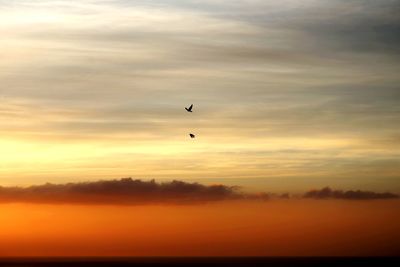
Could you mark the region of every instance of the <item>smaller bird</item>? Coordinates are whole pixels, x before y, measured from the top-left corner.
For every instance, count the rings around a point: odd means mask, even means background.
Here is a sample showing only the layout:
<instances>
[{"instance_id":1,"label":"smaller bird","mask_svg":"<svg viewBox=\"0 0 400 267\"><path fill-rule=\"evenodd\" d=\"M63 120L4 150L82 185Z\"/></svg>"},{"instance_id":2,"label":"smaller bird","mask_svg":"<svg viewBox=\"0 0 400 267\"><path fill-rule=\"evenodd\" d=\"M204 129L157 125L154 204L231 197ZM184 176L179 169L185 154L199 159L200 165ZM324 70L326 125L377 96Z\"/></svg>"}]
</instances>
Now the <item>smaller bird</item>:
<instances>
[{"instance_id":1,"label":"smaller bird","mask_svg":"<svg viewBox=\"0 0 400 267\"><path fill-rule=\"evenodd\" d=\"M192 138L195 138L195 135L191 133L188 135Z\"/></svg>"},{"instance_id":2,"label":"smaller bird","mask_svg":"<svg viewBox=\"0 0 400 267\"><path fill-rule=\"evenodd\" d=\"M186 111L191 112L192 112L193 104L190 104L192 105L188 108L185 107Z\"/></svg>"}]
</instances>

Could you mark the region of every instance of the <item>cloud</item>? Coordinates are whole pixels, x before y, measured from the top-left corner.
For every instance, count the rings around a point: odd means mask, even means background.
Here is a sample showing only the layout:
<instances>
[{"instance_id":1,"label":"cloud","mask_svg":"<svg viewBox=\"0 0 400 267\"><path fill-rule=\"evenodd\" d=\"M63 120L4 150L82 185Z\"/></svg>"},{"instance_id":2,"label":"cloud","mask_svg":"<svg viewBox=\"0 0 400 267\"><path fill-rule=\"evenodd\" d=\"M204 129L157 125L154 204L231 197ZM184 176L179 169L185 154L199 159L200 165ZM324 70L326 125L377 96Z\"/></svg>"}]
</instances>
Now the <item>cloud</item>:
<instances>
[{"instance_id":1,"label":"cloud","mask_svg":"<svg viewBox=\"0 0 400 267\"><path fill-rule=\"evenodd\" d=\"M155 180L145 181L129 178L123 178L112 180L103 180L91 182L83 182L60 184L54 184L48 183L40 185L25 187L0 187L0 203L33 203L56 204L78 204L101 205L105 204L122 205L167 204L197 204L216 201L231 200L266 201L272 199L292 199L291 195L287 193L281 194L276 194L261 192L241 192L238 186L229 186L220 184L214 185L206 185L175 180L168 182L157 183ZM368 191L351 191L333 190L328 187L318 190L311 190L303 195L304 198L319 199L344 199L353 200L385 199L398 198L398 195L390 193L379 193Z\"/></svg>"},{"instance_id":2,"label":"cloud","mask_svg":"<svg viewBox=\"0 0 400 267\"><path fill-rule=\"evenodd\" d=\"M379 193L370 191L365 191L357 190L355 191L351 190L347 191L337 190L333 190L328 187L326 187L319 190L312 190L304 194L304 198L323 199L342 199L357 200L380 199L385 199L398 198L398 195L387 192L383 193Z\"/></svg>"},{"instance_id":3,"label":"cloud","mask_svg":"<svg viewBox=\"0 0 400 267\"><path fill-rule=\"evenodd\" d=\"M0 79L2 86L0 91L1 147L0 161L4 166L0 179L30 184L35 178L53 182L73 176L79 179L133 175L158 178L173 177L178 179L224 177L246 178L278 176L327 177L336 178L346 176L365 181L379 172L387 188L400 187L396 178L400 172L398 141L394 136L400 131L399 48L400 38L399 1L288 0L282 1L248 0L217 1L205 0L162 0L56 1L40 0L6 1L0 0L2 24ZM196 146L187 145L187 129L196 129ZM189 103L195 103L196 115L188 117L182 108ZM334 187L336 182L327 182Z\"/></svg>"},{"instance_id":4,"label":"cloud","mask_svg":"<svg viewBox=\"0 0 400 267\"><path fill-rule=\"evenodd\" d=\"M65 203L88 204L134 204L157 203L181 203L181 204L244 198L241 194L236 191L237 187L232 187L221 185L202 185L198 183L188 183L175 180L171 182L157 183L153 180L149 181L135 180L128 178L124 178L119 180L109 180L90 182L59 184L47 184L23 188L21 187L0 187L0 202L21 202L44 203Z\"/></svg>"}]
</instances>

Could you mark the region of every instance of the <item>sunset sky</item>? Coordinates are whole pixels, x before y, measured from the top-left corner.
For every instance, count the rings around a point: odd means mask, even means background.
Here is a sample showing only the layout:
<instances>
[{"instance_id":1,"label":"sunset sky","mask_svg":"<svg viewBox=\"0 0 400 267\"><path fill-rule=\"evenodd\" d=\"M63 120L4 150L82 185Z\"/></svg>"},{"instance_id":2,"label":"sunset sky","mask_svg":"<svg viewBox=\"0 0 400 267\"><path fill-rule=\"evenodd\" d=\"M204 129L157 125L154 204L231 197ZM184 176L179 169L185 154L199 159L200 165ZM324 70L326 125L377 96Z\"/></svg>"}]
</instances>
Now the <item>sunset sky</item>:
<instances>
[{"instance_id":1,"label":"sunset sky","mask_svg":"<svg viewBox=\"0 0 400 267\"><path fill-rule=\"evenodd\" d=\"M70 206L44 206L15 204L7 205L0 205L1 226L0 231L0 256L54 256L66 255L71 256L233 256L345 256L397 255L400 242L400 216L398 211L399 203L390 201L366 203L362 202L321 202L312 200L308 201L256 203L229 203L195 206Z\"/></svg>"},{"instance_id":2,"label":"sunset sky","mask_svg":"<svg viewBox=\"0 0 400 267\"><path fill-rule=\"evenodd\" d=\"M0 51L1 185L25 185L48 182L64 182L73 180L126 177L178 179L235 178L239 184L251 185L250 181L276 187L283 181L294 189L307 189L315 185L337 185L345 187L400 191L400 149L399 30L399 1L288 0L284 1L193 1L36 1L0 1L1 32ZM195 105L193 114L186 113L183 106ZM188 132L195 132L198 138L194 141L188 139Z\"/></svg>"},{"instance_id":3,"label":"sunset sky","mask_svg":"<svg viewBox=\"0 0 400 267\"><path fill-rule=\"evenodd\" d=\"M0 0L0 255L195 255L295 255L394 254L393 244L399 245L400 217L393 212L400 207L399 200L360 200L357 192L355 203L344 193L334 200L302 199L304 192L329 186L334 189L371 191L365 195L386 192L400 194L400 0L142 0ZM35 185L77 183L124 178L163 181L177 180L205 185L199 188L200 199L209 185L239 186L246 199L204 205L187 203L182 206L149 204L136 206L114 204L104 210L79 190L69 195L70 186L38 187L51 194L66 189L63 209L58 209L57 199L35 195ZM259 202L257 192L294 194L298 199ZM203 236L203 231L215 236L216 243L203 250L195 250L212 239ZM193 214L194 225L203 226L189 235L191 220L185 213ZM142 245L126 243L137 234ZM346 211L329 221L326 216L340 210ZM220 230L234 218L238 218L232 228ZM105 240L97 243L104 226L114 225L104 230ZM161 218L168 218L161 228L153 224ZM186 112L184 107L194 103L193 113ZM187 236L171 243L176 234ZM42 220L53 226L41 229ZM358 229L358 221L371 221ZM87 249L87 243L96 243L98 247ZM309 228L309 238L299 233ZM68 203L74 198L79 195L77 203ZM96 218L101 222L91 229ZM189 133L197 134L195 139L190 139ZM279 240L279 233L287 234ZM107 240L114 245L107 248ZM226 250L219 249L225 243Z\"/></svg>"}]
</instances>

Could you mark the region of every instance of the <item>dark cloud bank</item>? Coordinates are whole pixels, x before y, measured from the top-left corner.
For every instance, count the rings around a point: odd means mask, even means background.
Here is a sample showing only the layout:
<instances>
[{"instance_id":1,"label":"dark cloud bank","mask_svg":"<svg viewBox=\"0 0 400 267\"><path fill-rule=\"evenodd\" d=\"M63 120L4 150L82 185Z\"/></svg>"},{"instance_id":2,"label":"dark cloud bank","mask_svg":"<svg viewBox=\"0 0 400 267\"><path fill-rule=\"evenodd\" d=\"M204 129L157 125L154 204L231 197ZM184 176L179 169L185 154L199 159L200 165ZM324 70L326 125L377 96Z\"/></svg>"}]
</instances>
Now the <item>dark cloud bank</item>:
<instances>
[{"instance_id":1,"label":"dark cloud bank","mask_svg":"<svg viewBox=\"0 0 400 267\"><path fill-rule=\"evenodd\" d=\"M0 202L23 202L46 203L61 203L116 204L132 204L155 203L186 203L212 201L242 198L243 196L237 192L235 187L230 187L222 185L213 185L207 186L196 183L188 183L180 181L175 181L163 183L157 183L153 180L149 181L136 180L129 178L124 178L119 180L110 180L90 182L59 184L47 184L23 188L21 187L0 187Z\"/></svg>"},{"instance_id":2,"label":"dark cloud bank","mask_svg":"<svg viewBox=\"0 0 400 267\"><path fill-rule=\"evenodd\" d=\"M244 193L239 191L238 187L221 185L204 185L197 183L189 183L175 180L171 182L157 183L153 180L149 181L136 180L129 178L124 178L119 180L110 180L90 182L59 184L48 184L26 187L0 187L0 203L24 202L33 203L99 204L124 204L128 205L141 204L187 204L200 203L225 200L266 200L272 198L280 198L285 199L290 198L289 194L275 195L264 193ZM304 194L303 198L322 199L332 198L337 199L353 199L357 200L372 199L382 199L397 198L400 196L389 193L379 193L364 191L347 191L333 190L327 187L320 190L313 190Z\"/></svg>"},{"instance_id":3,"label":"dark cloud bank","mask_svg":"<svg viewBox=\"0 0 400 267\"><path fill-rule=\"evenodd\" d=\"M333 190L329 187L325 187L320 190L312 190L303 195L305 198L322 199L342 199L357 200L380 199L385 199L398 198L398 195L387 192L383 193L379 193L368 191L363 191L357 190L355 191L351 190L347 191L337 190Z\"/></svg>"}]
</instances>

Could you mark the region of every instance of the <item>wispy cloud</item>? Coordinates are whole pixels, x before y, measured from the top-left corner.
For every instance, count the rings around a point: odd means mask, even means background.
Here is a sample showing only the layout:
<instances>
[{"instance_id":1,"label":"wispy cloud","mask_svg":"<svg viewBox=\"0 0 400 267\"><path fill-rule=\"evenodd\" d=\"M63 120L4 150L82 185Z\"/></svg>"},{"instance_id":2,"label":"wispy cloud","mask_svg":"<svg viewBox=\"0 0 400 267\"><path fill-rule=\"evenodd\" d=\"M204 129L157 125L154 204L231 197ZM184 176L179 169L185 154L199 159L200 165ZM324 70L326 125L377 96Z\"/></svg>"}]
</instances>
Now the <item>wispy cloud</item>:
<instances>
[{"instance_id":1,"label":"wispy cloud","mask_svg":"<svg viewBox=\"0 0 400 267\"><path fill-rule=\"evenodd\" d=\"M1 33L0 89L1 147L4 152L0 157L5 169L0 175L8 184L33 183L33 176L59 183L58 177L106 177L125 176L165 178L204 177L267 177L274 175L289 177L294 175L328 177L352 176L363 165L365 172L357 174L359 181L378 172L387 180L393 181L400 173L396 134L400 131L399 58L399 1L322 0L248 1L140 1L90 1L67 1L25 0L21 1L0 1ZM195 129L198 135L195 146L188 146L185 138L188 128ZM195 103L198 108L190 119L181 111L189 103ZM398 182L387 182L386 188L398 187ZM174 162L165 161L165 155Z\"/></svg>"}]
</instances>

